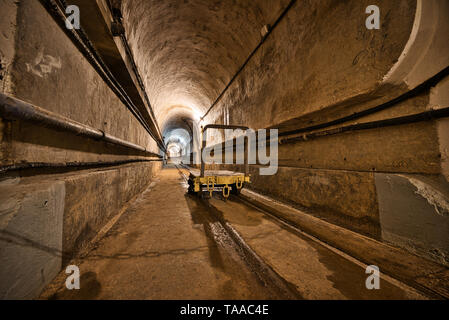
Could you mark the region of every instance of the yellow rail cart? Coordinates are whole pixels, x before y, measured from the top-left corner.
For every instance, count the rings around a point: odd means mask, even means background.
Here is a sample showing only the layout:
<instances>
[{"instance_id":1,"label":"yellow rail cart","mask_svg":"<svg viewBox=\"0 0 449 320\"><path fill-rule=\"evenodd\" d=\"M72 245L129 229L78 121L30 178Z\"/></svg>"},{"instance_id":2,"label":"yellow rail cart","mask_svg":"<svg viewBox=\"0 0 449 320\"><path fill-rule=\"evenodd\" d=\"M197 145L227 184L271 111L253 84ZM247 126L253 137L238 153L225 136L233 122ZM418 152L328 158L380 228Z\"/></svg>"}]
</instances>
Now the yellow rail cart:
<instances>
[{"instance_id":1,"label":"yellow rail cart","mask_svg":"<svg viewBox=\"0 0 449 320\"><path fill-rule=\"evenodd\" d=\"M188 193L201 194L205 189L212 197L212 193L221 189L224 197L228 198L230 194L239 194L241 190L245 185L246 183L250 183L249 167L248 158L249 160L248 142L245 138L245 149L244 172L237 172L221 170L205 170L205 163L203 157L201 156L201 168L200 170L190 169L190 174L188 182L189 186ZM206 130L210 129L220 129L224 130L228 129L237 130L235 129L248 130L248 127L231 125L206 125L202 131L202 143L201 154L206 146L207 140Z\"/></svg>"}]
</instances>

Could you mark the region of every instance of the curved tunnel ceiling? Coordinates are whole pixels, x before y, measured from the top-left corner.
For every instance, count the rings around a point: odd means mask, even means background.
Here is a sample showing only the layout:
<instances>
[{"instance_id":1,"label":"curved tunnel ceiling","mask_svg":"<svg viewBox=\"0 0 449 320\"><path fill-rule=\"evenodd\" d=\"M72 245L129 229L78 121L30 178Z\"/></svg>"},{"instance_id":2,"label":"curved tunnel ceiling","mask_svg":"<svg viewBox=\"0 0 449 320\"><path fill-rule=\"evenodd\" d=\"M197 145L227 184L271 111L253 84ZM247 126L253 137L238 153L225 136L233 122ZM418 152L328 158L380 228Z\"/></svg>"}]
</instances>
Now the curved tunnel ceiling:
<instances>
[{"instance_id":1,"label":"curved tunnel ceiling","mask_svg":"<svg viewBox=\"0 0 449 320\"><path fill-rule=\"evenodd\" d=\"M261 40L260 32L263 26L274 22L288 3L288 0L271 1L263 0L231 0L227 1L215 0L166 0L162 1L144 0L122 0L123 21L129 43L135 57L136 63L142 76L159 125L163 132L168 132L182 124L181 117L197 121L207 110L244 62L248 56Z\"/></svg>"}]
</instances>

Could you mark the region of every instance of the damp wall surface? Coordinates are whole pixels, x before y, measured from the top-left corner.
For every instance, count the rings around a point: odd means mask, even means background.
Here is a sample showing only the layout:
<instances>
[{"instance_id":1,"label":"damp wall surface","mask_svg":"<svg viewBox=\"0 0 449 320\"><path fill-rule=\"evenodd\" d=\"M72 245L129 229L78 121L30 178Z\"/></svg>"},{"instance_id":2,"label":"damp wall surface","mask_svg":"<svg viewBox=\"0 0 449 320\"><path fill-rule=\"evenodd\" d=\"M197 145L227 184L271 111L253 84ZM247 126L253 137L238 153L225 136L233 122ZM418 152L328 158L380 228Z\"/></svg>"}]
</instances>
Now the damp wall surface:
<instances>
[{"instance_id":1,"label":"damp wall surface","mask_svg":"<svg viewBox=\"0 0 449 320\"><path fill-rule=\"evenodd\" d=\"M149 160L148 155L134 150L75 135L65 131L58 131L40 124L0 118L1 167L0 190L0 299L28 299L37 297L45 286L98 232L111 219L131 200L146 189L154 179L161 167L161 162ZM0 85L1 93L37 106L58 116L62 116L142 147L151 152L158 153L158 148L154 140L73 43L39 1L29 0L16 1L2 0L0 6L5 19L1 19L0 49L2 70Z\"/></svg>"},{"instance_id":2,"label":"damp wall surface","mask_svg":"<svg viewBox=\"0 0 449 320\"><path fill-rule=\"evenodd\" d=\"M257 165L251 168L253 182L247 187L303 209L319 217L382 241L397 245L419 254L446 264L449 251L447 236L449 231L448 146L448 122L444 119L385 125L390 119L404 117L448 107L449 78L446 73L431 84L415 89L449 66L449 46L444 39L449 34L448 21L448 2L442 1L379 1L381 26L379 30L368 30L365 26L365 9L370 3L362 1L348 3L335 1L300 1L295 4L276 27L207 115L204 122L245 125L255 129L276 128L281 134L336 120L386 104L382 110L336 124L331 124L318 129L302 130L300 134L283 136L285 138L379 121L380 125L367 129L338 130L309 138L293 140L279 145L279 168L274 176L261 176ZM222 141L222 136L218 133L209 138L210 144Z\"/></svg>"}]
</instances>

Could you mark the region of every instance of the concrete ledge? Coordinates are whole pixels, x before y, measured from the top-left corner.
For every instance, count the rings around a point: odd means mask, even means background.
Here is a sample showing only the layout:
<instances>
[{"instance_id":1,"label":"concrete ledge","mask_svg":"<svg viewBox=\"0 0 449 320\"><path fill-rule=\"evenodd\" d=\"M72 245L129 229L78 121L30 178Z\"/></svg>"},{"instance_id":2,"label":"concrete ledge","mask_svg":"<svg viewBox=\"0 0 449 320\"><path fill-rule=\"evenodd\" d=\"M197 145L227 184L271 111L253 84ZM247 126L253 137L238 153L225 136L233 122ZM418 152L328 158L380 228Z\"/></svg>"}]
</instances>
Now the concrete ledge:
<instances>
[{"instance_id":1,"label":"concrete ledge","mask_svg":"<svg viewBox=\"0 0 449 320\"><path fill-rule=\"evenodd\" d=\"M296 207L310 209L319 218L371 237L378 240L382 239L379 221L379 211L375 185L374 172L366 172L288 167L279 167L277 173L272 176L265 176L259 175L259 165L250 165L251 182L247 187L261 194L265 194ZM220 169L236 171L243 171L240 165L220 165Z\"/></svg>"},{"instance_id":2,"label":"concrete ledge","mask_svg":"<svg viewBox=\"0 0 449 320\"><path fill-rule=\"evenodd\" d=\"M153 177L158 171L161 164L154 162L109 167L101 169L84 170L62 174L42 175L4 180L0 182L0 299L31 299L37 297L41 291L59 272L74 255L88 245L105 224L115 216L136 195L143 191L151 182Z\"/></svg>"},{"instance_id":3,"label":"concrete ledge","mask_svg":"<svg viewBox=\"0 0 449 320\"><path fill-rule=\"evenodd\" d=\"M242 198L257 207L270 213L284 221L289 223L309 234L355 258L369 265L373 264L378 266L382 272L432 296L439 298L449 298L449 269L444 266L417 256L400 249L385 244L357 233L332 224L319 219L298 210L256 193L244 189L241 194Z\"/></svg>"},{"instance_id":4,"label":"concrete ledge","mask_svg":"<svg viewBox=\"0 0 449 320\"><path fill-rule=\"evenodd\" d=\"M449 267L449 185L442 176L407 175L376 173L375 178L379 210L380 223L383 241L405 249L411 252Z\"/></svg>"}]
</instances>

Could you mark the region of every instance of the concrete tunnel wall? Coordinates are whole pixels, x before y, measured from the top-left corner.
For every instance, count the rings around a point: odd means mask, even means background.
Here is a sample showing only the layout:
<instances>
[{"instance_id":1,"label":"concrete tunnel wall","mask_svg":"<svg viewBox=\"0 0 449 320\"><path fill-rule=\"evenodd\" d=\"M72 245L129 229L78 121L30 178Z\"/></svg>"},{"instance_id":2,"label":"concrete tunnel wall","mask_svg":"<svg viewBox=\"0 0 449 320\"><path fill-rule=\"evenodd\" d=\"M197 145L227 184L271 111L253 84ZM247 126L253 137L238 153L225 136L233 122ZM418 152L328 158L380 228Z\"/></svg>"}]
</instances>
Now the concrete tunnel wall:
<instances>
[{"instance_id":1,"label":"concrete tunnel wall","mask_svg":"<svg viewBox=\"0 0 449 320\"><path fill-rule=\"evenodd\" d=\"M76 164L98 164L132 160L146 160L145 156L131 150L84 138L25 122L0 120L1 166L21 166L45 164L49 166L63 166L67 163L74 165L74 169L66 170L43 169L35 175L11 173L0 180L0 235L2 239L0 246L0 299L35 298L70 259L86 245L111 218L118 214L125 204L146 189L161 166L161 162L142 162L96 168L76 168ZM0 0L2 14L0 44L2 75L0 84L1 92L122 139L136 144L156 153L160 152L155 142L56 23L39 1L29 0L16 1Z\"/></svg>"},{"instance_id":2,"label":"concrete tunnel wall","mask_svg":"<svg viewBox=\"0 0 449 320\"><path fill-rule=\"evenodd\" d=\"M248 125L253 128L276 128L284 132L337 119L385 103L411 90L449 66L448 29L448 2L444 0L426 0L374 1L381 9L381 30L367 30L365 9L372 1L296 1L210 111L212 105L252 51L263 39L261 28L274 24L291 1L215 1L203 0L175 1L121 0L121 8L126 36L162 132L169 133L178 128L194 130L208 123ZM360 131L355 131L281 145L279 149L279 170L275 176L259 176L257 165L251 166L252 189L304 209L311 214L382 241L386 241L446 264L449 251L449 186L449 120L434 120ZM0 182L0 233L7 241L0 247L2 298L27 298L36 296L73 254L79 251L129 201L147 187L160 168L160 162L144 162L136 164L63 172L45 171L36 176L13 176ZM7 18L0 21L3 32L0 36L1 72L0 88L2 92L158 152L157 145L81 54L38 1L0 0ZM145 158L141 155L94 141L86 141L49 129L20 122L0 120L1 166L34 163L100 162ZM394 118L449 106L449 80L447 76L435 84L383 111L349 122L344 125ZM222 142L221 134L211 134L211 143Z\"/></svg>"},{"instance_id":3,"label":"concrete tunnel wall","mask_svg":"<svg viewBox=\"0 0 449 320\"><path fill-rule=\"evenodd\" d=\"M391 4L380 1L382 27L378 32L369 32L364 26L363 17L359 14L368 3L361 1L350 6L333 2L315 2L317 7L301 1L293 8L204 121L220 123L227 113L231 123L248 125L255 128L279 127L280 132L331 120L378 105L414 88L449 65L448 44L444 39L448 33L448 3L443 1L401 1ZM322 218L386 242L401 246L411 251L446 264L449 251L448 187L447 120L425 122L331 135L311 140L279 145L279 171L274 177L258 175L257 166L251 169L254 181L250 188L303 208ZM346 125L393 118L449 106L449 101L443 97L449 89L447 76L435 86L386 110L345 124ZM301 41L294 43L293 38L299 34ZM331 29L332 23L338 24L339 28Z\"/></svg>"},{"instance_id":4,"label":"concrete tunnel wall","mask_svg":"<svg viewBox=\"0 0 449 320\"><path fill-rule=\"evenodd\" d=\"M330 1L297 1L291 8L208 113L200 125L208 123L246 125L252 128L278 128L281 133L330 121L386 103L412 90L449 66L448 31L448 2L439 0L375 1L381 10L381 30L368 30L365 26L365 9L373 1ZM446 264L449 252L448 181L447 120L436 120L343 133L279 146L279 172L274 176L259 176L258 166L250 167L254 182L248 187L299 207L317 216L379 240L386 241ZM173 1L129 1L122 1L125 28L139 67L146 76L147 90L154 103L159 120L165 123L164 112L169 109L175 114L179 105L205 114L251 52L262 40L261 30L264 25L273 25L289 1L255 1L250 6L244 1L229 2L191 1L184 3ZM436 84L379 112L345 123L349 125L389 119L447 107L448 76ZM209 134L209 144L222 142L222 134ZM221 168L242 169L235 166L221 166Z\"/></svg>"}]
</instances>

